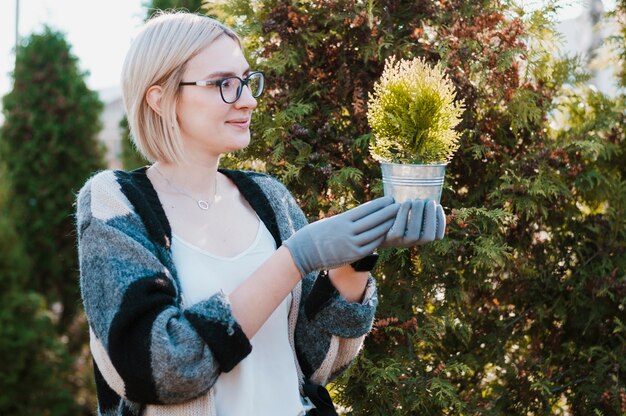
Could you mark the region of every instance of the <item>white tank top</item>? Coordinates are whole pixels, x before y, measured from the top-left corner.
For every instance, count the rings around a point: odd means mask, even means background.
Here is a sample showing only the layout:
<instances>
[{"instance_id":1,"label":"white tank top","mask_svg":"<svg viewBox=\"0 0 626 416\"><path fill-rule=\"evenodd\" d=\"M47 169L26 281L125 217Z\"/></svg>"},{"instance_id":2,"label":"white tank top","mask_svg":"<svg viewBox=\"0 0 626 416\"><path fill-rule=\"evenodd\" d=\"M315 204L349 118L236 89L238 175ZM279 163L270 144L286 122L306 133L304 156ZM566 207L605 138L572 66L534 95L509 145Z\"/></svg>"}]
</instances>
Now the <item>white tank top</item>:
<instances>
[{"instance_id":1,"label":"white tank top","mask_svg":"<svg viewBox=\"0 0 626 416\"><path fill-rule=\"evenodd\" d=\"M291 300L290 294L278 307L250 341L252 345L252 352L229 372L220 374L214 388L217 416L291 416L302 415L306 412L299 393L297 373L294 354L289 342L288 333L288 316ZM172 244L172 254L182 288L185 307L189 307L211 296L222 289L227 294L232 292L276 250L275 240L260 219L256 238L250 247L234 257L221 257L205 251L173 235Z\"/></svg>"}]
</instances>

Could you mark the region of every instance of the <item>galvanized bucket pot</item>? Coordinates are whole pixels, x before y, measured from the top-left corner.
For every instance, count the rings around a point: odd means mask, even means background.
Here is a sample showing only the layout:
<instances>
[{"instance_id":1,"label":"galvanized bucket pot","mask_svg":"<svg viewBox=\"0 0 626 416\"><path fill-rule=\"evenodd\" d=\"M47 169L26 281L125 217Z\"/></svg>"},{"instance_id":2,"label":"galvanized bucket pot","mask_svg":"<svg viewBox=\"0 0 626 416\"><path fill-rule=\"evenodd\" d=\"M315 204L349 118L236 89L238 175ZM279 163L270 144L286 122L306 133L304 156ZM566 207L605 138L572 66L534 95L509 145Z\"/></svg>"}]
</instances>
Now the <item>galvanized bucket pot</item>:
<instances>
[{"instance_id":1,"label":"galvanized bucket pot","mask_svg":"<svg viewBox=\"0 0 626 416\"><path fill-rule=\"evenodd\" d=\"M382 176L385 196L393 196L396 202L402 202L412 199L429 199L434 200L439 204L444 181L446 163L440 164L401 164L381 162Z\"/></svg>"}]
</instances>

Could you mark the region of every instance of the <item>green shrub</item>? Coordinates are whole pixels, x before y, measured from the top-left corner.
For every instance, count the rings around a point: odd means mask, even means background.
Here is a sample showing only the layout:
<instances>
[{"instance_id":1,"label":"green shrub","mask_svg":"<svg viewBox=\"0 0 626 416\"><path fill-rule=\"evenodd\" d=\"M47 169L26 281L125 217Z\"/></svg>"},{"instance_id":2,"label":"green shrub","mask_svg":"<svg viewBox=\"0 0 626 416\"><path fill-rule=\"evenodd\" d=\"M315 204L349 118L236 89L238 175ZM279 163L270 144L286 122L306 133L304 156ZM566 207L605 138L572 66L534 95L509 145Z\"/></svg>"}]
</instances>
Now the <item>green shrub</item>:
<instances>
[{"instance_id":1,"label":"green shrub","mask_svg":"<svg viewBox=\"0 0 626 416\"><path fill-rule=\"evenodd\" d=\"M147 18L149 18L154 12L156 10L183 9L193 13L202 13L202 0L152 0L150 5L147 6Z\"/></svg>"},{"instance_id":2,"label":"green shrub","mask_svg":"<svg viewBox=\"0 0 626 416\"><path fill-rule=\"evenodd\" d=\"M103 146L95 139L100 127L99 119L102 106L96 93L88 89L78 64L62 34L46 27L42 33L29 36L18 48L11 92L3 97L4 124L0 130L0 158L5 166L3 176L11 196L3 205L10 214L10 224L28 260L29 270L19 275L19 286L6 294L1 319L3 346L10 355L2 356L11 361L1 365L12 374L4 379L3 404L8 410L0 414L24 414L75 415L93 407L93 382L84 376L91 363L87 356L86 346L88 335L80 305L73 205L76 193L92 173L104 167ZM17 375L20 385L14 384Z\"/></svg>"},{"instance_id":3,"label":"green shrub","mask_svg":"<svg viewBox=\"0 0 626 416\"><path fill-rule=\"evenodd\" d=\"M322 0L299 2L230 0L209 10L244 34L252 68L266 70L269 87L253 117L253 141L247 150L225 161L231 166L254 167L278 176L296 195L311 220L381 194L379 165L367 154L372 137L366 116L366 96L382 73L384 61L392 54L403 60L420 57L433 66L440 62L465 104L459 150L446 169L448 185L442 197L448 214L447 236L443 241L412 250L384 251L376 272L380 301L376 323L355 366L332 386L336 398L354 415L527 415L532 414L621 415L626 384L626 338L624 334L624 309L626 305L626 195L623 158L625 147L624 96L611 100L582 86L586 78L577 59L556 59L546 45L554 45L554 4L527 15L513 4L493 0L429 2ZM557 123L558 112L569 120L566 125Z\"/></svg>"},{"instance_id":4,"label":"green shrub","mask_svg":"<svg viewBox=\"0 0 626 416\"><path fill-rule=\"evenodd\" d=\"M34 267L24 248L20 237L15 229L7 202L12 196L6 182L6 174L0 168L0 392L0 415L24 416L53 414L58 415L76 415L78 410L67 382L73 361L69 355L65 345L61 342L50 314L47 310L44 298L29 288L26 283L29 275Z\"/></svg>"},{"instance_id":5,"label":"green shrub","mask_svg":"<svg viewBox=\"0 0 626 416\"><path fill-rule=\"evenodd\" d=\"M22 239L35 267L29 275L28 286L44 295L50 304L59 302L61 309L61 327L66 327L76 316L79 303L76 246L73 217L75 194L94 171L104 167L103 147L95 138L100 129L100 113L103 107L95 92L88 90L84 80L84 74L79 71L77 59L71 54L69 46L61 33L45 28L41 34L33 34L18 48L12 91L3 98L4 123L0 131L0 159L6 163L6 174L14 196L10 202L15 213L15 228Z\"/></svg>"},{"instance_id":6,"label":"green shrub","mask_svg":"<svg viewBox=\"0 0 626 416\"><path fill-rule=\"evenodd\" d=\"M119 130L121 134L121 141L122 139L121 147L122 151L120 156L123 169L128 170L133 170L150 163L149 161L145 159L137 149L132 140L126 116L124 116L119 124Z\"/></svg>"}]
</instances>

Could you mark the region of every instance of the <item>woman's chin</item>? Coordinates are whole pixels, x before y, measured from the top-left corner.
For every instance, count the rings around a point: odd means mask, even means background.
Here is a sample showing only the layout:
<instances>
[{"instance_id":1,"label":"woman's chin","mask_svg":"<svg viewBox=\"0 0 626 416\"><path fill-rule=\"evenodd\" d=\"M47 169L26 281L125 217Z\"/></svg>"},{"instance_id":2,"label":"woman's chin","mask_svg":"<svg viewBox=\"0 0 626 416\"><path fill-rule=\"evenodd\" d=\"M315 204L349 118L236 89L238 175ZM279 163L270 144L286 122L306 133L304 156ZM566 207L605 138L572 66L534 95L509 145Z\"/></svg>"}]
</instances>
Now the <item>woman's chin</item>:
<instances>
[{"instance_id":1,"label":"woman's chin","mask_svg":"<svg viewBox=\"0 0 626 416\"><path fill-rule=\"evenodd\" d=\"M233 140L229 143L229 147L228 152L233 152L245 149L250 143L250 136L248 133L248 135L244 137L240 137Z\"/></svg>"}]
</instances>

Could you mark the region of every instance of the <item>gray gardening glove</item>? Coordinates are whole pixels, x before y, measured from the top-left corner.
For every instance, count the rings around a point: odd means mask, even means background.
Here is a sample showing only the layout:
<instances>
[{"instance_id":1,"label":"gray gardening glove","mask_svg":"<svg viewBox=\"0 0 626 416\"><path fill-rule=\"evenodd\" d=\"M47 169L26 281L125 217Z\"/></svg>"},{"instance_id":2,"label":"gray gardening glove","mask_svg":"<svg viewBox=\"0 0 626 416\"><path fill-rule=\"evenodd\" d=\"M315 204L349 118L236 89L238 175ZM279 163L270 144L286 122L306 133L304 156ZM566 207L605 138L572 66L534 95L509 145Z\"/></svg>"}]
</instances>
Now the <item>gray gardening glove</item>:
<instances>
[{"instance_id":1,"label":"gray gardening glove","mask_svg":"<svg viewBox=\"0 0 626 416\"><path fill-rule=\"evenodd\" d=\"M393 223L401 204L394 203L392 197L382 197L366 203L343 213L311 223L299 230L284 242L303 276L312 271L337 267L352 262L369 254L377 248L384 239Z\"/></svg>"},{"instance_id":2,"label":"gray gardening glove","mask_svg":"<svg viewBox=\"0 0 626 416\"><path fill-rule=\"evenodd\" d=\"M397 214L393 225L387 234L385 240L380 246L381 248L390 247L405 248L428 243L437 240L441 240L445 233L446 223L446 219L444 211L441 205L432 200L417 200L407 201L402 204Z\"/></svg>"}]
</instances>

